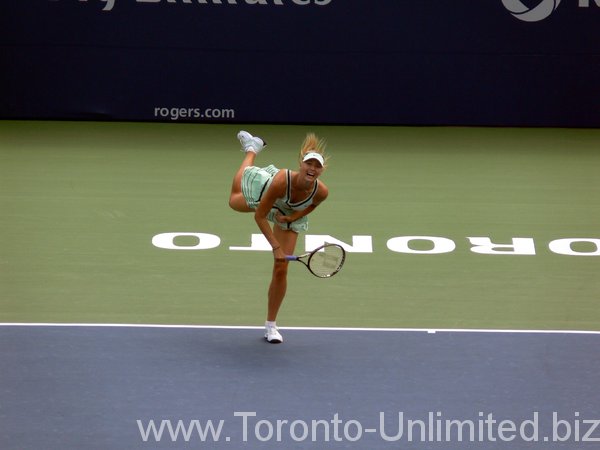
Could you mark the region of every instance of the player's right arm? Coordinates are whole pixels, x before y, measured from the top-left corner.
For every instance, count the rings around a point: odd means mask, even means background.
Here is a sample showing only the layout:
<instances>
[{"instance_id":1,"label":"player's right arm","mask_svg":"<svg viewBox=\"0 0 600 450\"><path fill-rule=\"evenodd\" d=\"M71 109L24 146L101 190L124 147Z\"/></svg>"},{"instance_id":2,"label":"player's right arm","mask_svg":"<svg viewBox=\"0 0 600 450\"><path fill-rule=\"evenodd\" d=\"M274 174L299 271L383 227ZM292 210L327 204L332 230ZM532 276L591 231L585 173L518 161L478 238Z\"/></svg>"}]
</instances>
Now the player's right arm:
<instances>
[{"instance_id":1,"label":"player's right arm","mask_svg":"<svg viewBox=\"0 0 600 450\"><path fill-rule=\"evenodd\" d=\"M287 182L285 174L285 170L280 170L274 177L269 188L264 194L258 206L255 211L254 218L260 230L274 250L281 246L277 240L269 223L267 217L277 199L285 196L285 192L287 187Z\"/></svg>"}]
</instances>

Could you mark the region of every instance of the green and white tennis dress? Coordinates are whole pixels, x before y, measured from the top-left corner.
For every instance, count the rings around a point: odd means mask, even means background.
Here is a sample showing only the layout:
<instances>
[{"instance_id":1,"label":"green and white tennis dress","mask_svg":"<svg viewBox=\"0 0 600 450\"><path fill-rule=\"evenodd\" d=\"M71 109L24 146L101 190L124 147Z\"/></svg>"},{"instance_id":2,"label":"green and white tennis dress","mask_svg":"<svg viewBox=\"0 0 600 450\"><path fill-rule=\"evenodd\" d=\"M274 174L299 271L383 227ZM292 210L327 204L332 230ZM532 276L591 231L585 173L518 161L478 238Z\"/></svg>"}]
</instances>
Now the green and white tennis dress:
<instances>
[{"instance_id":1,"label":"green and white tennis dress","mask_svg":"<svg viewBox=\"0 0 600 450\"><path fill-rule=\"evenodd\" d=\"M281 228L285 230L292 230L296 232L304 232L308 230L308 217L305 216L291 223L280 223L274 218L278 213L282 215L289 216L295 211L300 211L305 209L312 204L318 189L318 182L316 179L312 191L308 197L300 202L294 203L290 202L291 192L291 172L286 170L287 185L285 197L277 199L267 217L269 221L276 224ZM272 183L273 178L280 170L272 164L264 168L252 166L248 167L244 170L241 183L242 191L247 204L251 209L256 209L264 194Z\"/></svg>"}]
</instances>

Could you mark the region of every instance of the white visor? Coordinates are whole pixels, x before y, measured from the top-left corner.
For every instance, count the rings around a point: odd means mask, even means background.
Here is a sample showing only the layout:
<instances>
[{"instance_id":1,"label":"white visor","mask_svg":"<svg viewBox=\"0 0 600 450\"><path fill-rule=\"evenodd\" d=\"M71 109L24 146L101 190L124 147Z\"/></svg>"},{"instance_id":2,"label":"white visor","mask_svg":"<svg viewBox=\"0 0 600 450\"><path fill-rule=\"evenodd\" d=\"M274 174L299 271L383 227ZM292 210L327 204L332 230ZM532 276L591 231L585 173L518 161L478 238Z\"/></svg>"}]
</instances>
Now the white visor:
<instances>
[{"instance_id":1,"label":"white visor","mask_svg":"<svg viewBox=\"0 0 600 450\"><path fill-rule=\"evenodd\" d=\"M321 165L323 168L324 166L324 160L323 156L319 153L315 152L309 152L303 157L302 161L304 162L308 160L313 159L317 160Z\"/></svg>"}]
</instances>

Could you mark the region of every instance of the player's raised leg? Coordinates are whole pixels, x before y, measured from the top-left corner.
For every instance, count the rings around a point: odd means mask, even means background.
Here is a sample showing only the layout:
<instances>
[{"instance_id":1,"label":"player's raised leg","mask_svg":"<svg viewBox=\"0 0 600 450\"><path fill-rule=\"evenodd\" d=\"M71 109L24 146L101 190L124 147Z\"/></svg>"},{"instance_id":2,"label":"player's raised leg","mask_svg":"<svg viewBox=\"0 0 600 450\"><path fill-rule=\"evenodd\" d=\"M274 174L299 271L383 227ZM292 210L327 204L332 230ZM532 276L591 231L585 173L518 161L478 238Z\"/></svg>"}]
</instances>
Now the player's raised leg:
<instances>
[{"instance_id":1,"label":"player's raised leg","mask_svg":"<svg viewBox=\"0 0 600 450\"><path fill-rule=\"evenodd\" d=\"M241 130L237 136L242 146L242 150L245 154L243 161L235 175L232 184L229 202L229 206L236 211L241 212L249 212L253 211L247 204L242 193L241 182L244 171L248 166L253 166L256 155L267 145L261 138L252 136L249 132Z\"/></svg>"}]
</instances>

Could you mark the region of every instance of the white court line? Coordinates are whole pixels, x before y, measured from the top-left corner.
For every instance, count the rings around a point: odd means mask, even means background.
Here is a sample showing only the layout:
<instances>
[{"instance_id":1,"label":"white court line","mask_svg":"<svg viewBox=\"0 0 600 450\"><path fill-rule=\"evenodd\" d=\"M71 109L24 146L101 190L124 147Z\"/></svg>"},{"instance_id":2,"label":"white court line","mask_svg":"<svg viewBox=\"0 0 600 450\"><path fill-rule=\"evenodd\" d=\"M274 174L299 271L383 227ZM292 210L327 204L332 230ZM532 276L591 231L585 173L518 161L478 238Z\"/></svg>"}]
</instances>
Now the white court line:
<instances>
[{"instance_id":1,"label":"white court line","mask_svg":"<svg viewBox=\"0 0 600 450\"><path fill-rule=\"evenodd\" d=\"M424 332L429 334L442 333L479 333L534 334L571 334L600 335L600 331L584 330L552 330L502 329L474 329L428 328L372 328L350 327L279 327L283 330L316 331L343 331L366 332ZM122 328L152 328L175 329L225 329L242 330L262 330L265 326L238 326L216 325L190 325L168 324L137 324L103 323L0 323L0 327L59 327Z\"/></svg>"}]
</instances>

